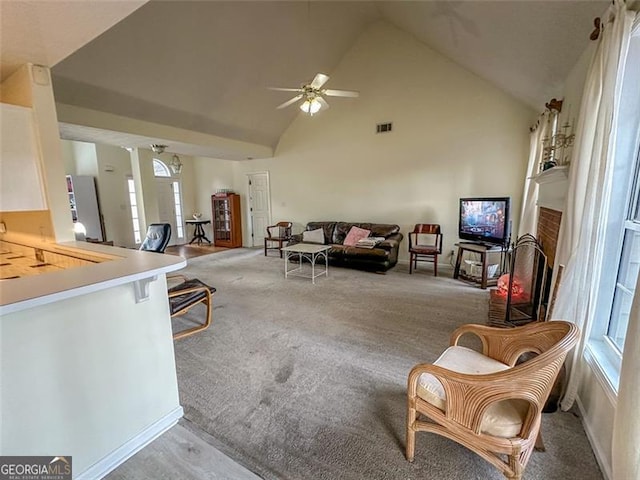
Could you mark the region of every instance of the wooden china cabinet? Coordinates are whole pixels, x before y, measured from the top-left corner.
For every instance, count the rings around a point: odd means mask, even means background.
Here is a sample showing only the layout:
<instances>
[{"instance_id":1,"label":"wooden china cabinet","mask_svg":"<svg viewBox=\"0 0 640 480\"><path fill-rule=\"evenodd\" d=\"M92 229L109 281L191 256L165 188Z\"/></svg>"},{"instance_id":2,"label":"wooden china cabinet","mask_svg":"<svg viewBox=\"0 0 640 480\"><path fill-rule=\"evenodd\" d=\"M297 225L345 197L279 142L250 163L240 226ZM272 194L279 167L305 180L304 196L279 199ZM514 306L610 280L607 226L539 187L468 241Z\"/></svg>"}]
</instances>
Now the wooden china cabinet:
<instances>
[{"instance_id":1,"label":"wooden china cabinet","mask_svg":"<svg viewBox=\"0 0 640 480\"><path fill-rule=\"evenodd\" d=\"M233 193L220 193L212 195L213 228L214 245L222 247L235 248L242 246L241 212L240 201L240 195Z\"/></svg>"}]
</instances>

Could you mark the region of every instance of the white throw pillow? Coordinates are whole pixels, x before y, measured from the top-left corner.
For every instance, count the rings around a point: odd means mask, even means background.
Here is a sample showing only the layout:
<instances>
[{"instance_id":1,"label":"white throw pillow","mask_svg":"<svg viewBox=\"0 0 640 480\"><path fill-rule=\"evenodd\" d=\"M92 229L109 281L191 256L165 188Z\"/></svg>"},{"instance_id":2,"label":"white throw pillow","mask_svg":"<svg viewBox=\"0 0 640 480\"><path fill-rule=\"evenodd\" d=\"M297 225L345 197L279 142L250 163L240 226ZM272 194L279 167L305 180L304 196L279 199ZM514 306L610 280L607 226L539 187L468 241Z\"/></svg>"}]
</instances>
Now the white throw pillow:
<instances>
[{"instance_id":1,"label":"white throw pillow","mask_svg":"<svg viewBox=\"0 0 640 480\"><path fill-rule=\"evenodd\" d=\"M309 231L304 231L302 235L303 237L303 242L308 243L325 244L324 233L322 228L317 229Z\"/></svg>"}]
</instances>

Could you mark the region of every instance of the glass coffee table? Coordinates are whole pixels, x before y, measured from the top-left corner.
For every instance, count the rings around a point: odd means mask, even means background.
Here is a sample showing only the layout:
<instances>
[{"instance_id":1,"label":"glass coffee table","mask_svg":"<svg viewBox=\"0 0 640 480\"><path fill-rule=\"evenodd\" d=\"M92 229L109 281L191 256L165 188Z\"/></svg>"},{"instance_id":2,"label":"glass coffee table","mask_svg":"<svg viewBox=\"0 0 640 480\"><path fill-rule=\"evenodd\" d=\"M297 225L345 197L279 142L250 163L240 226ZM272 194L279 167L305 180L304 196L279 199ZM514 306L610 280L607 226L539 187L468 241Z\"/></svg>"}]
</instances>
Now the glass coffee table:
<instances>
[{"instance_id":1,"label":"glass coffee table","mask_svg":"<svg viewBox=\"0 0 640 480\"><path fill-rule=\"evenodd\" d=\"M289 276L301 276L307 278L311 278L313 284L315 284L315 278L322 275L328 276L328 252L331 247L327 245L301 243L290 246L283 247L281 252L284 252L285 264L285 279ZM324 258L325 268L319 271L315 269L318 258ZM294 268L289 269L289 259L298 256L298 265ZM310 272L303 271L303 260L308 260L310 264Z\"/></svg>"}]
</instances>

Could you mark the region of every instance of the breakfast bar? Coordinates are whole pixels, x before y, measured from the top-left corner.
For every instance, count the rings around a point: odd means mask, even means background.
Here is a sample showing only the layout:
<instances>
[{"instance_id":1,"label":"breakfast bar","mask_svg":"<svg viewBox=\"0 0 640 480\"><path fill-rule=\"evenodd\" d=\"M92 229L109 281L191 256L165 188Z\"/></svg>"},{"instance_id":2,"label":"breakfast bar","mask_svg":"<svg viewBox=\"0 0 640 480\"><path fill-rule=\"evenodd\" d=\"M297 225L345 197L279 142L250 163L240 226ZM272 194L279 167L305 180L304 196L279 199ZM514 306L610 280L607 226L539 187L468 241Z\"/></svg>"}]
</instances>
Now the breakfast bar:
<instances>
[{"instance_id":1,"label":"breakfast bar","mask_svg":"<svg viewBox=\"0 0 640 480\"><path fill-rule=\"evenodd\" d=\"M74 478L101 478L116 465L176 423L182 414L178 393L166 280L166 273L182 268L187 264L182 257L152 253L81 242L29 246L0 242L0 248L3 267L0 283L0 383L2 387L0 438L0 455L40 455L44 452L62 452L73 457Z\"/></svg>"}]
</instances>

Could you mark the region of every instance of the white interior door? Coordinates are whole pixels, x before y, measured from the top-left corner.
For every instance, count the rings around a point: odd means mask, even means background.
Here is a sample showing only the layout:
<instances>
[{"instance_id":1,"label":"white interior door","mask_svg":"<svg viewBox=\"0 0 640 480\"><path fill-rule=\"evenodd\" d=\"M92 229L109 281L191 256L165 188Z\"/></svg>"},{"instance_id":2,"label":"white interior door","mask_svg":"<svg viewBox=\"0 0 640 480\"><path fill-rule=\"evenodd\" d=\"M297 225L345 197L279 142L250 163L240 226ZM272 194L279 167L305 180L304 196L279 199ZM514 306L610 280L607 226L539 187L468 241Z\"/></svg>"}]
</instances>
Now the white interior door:
<instances>
[{"instance_id":1,"label":"white interior door","mask_svg":"<svg viewBox=\"0 0 640 480\"><path fill-rule=\"evenodd\" d=\"M179 229L176 220L176 203L173 184L174 180L170 178L157 178L157 197L159 220L160 223L169 223L171 226L171 237L168 246L185 243L183 235L180 239L180 234L184 232L183 225Z\"/></svg>"},{"instance_id":2,"label":"white interior door","mask_svg":"<svg viewBox=\"0 0 640 480\"><path fill-rule=\"evenodd\" d=\"M263 246L266 233L266 227L270 225L271 214L270 207L270 200L269 177L268 172L248 174L249 188L249 200L250 218L252 241L252 246Z\"/></svg>"}]
</instances>

